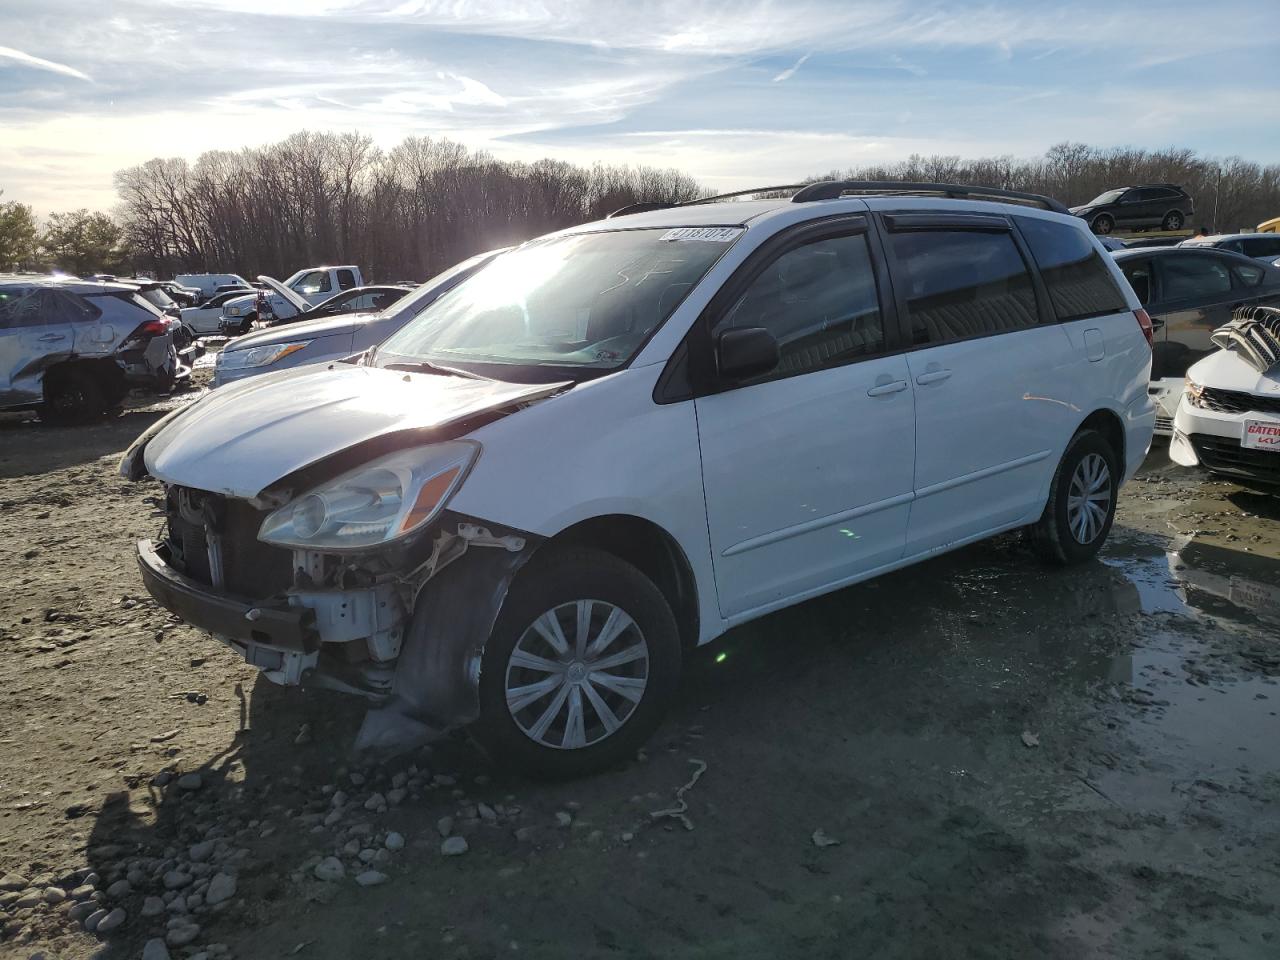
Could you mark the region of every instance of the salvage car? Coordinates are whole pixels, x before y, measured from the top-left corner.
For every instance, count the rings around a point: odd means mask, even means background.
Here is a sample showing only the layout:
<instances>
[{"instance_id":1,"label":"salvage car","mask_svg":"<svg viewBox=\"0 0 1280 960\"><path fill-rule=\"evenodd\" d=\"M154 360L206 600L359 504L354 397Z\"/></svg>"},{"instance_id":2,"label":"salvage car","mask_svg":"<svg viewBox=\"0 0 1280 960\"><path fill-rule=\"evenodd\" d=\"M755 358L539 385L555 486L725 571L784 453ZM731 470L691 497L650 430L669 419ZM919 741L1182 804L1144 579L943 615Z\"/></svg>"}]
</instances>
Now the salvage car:
<instances>
[{"instance_id":1,"label":"salvage car","mask_svg":"<svg viewBox=\"0 0 1280 960\"><path fill-rule=\"evenodd\" d=\"M783 199L643 205L527 243L496 259L432 304L359 362L304 367L225 386L155 424L125 451L120 474L161 484L168 524L162 537L136 545L142 581L161 605L223 640L276 683L333 687L374 699L357 746L391 746L465 723L505 765L545 776L583 775L629 759L657 726L676 691L685 652L761 615L1009 530L1025 529L1037 554L1056 565L1088 561L1108 538L1120 486L1136 472L1152 441L1151 323L1114 263L1083 223L1050 198L956 185L836 181L768 190Z\"/></svg>"},{"instance_id":2,"label":"salvage car","mask_svg":"<svg viewBox=\"0 0 1280 960\"><path fill-rule=\"evenodd\" d=\"M306 364L338 360L363 352L389 337L440 296L464 280L503 251L496 250L473 257L444 272L376 313L347 313L275 326L248 334L228 343L216 358L212 386L216 388L229 382Z\"/></svg>"},{"instance_id":3,"label":"salvage car","mask_svg":"<svg viewBox=\"0 0 1280 960\"><path fill-rule=\"evenodd\" d=\"M37 410L44 421L75 422L102 416L118 408L131 385L166 391L186 374L173 341L178 322L166 317L130 285L30 276L0 277L0 410Z\"/></svg>"},{"instance_id":4,"label":"salvage car","mask_svg":"<svg viewBox=\"0 0 1280 960\"><path fill-rule=\"evenodd\" d=\"M1195 237L1184 241L1179 245L1184 248L1199 247L1207 247L1239 253L1270 264L1280 257L1280 234L1266 233L1243 233L1241 234L1223 234Z\"/></svg>"},{"instance_id":5,"label":"salvage car","mask_svg":"<svg viewBox=\"0 0 1280 960\"><path fill-rule=\"evenodd\" d=\"M180 274L175 276L173 282L185 287L198 290L202 298L206 300L214 295L219 286L236 285L248 288L250 284L237 274L217 273L205 273L203 274Z\"/></svg>"},{"instance_id":6,"label":"salvage car","mask_svg":"<svg viewBox=\"0 0 1280 960\"><path fill-rule=\"evenodd\" d=\"M1216 349L1211 339L1214 331L1231 319L1232 311L1241 305L1280 304L1280 269L1240 254L1209 248L1183 247L1125 250L1112 255L1150 316L1155 330L1151 391L1157 403L1156 433L1167 437L1171 432L1189 367Z\"/></svg>"},{"instance_id":7,"label":"salvage car","mask_svg":"<svg viewBox=\"0 0 1280 960\"><path fill-rule=\"evenodd\" d=\"M1169 458L1184 466L1202 465L1215 474L1280 486L1280 307L1240 308L1229 323L1213 333L1213 342L1220 348L1192 366L1186 373L1186 389L1177 410Z\"/></svg>"},{"instance_id":8,"label":"salvage car","mask_svg":"<svg viewBox=\"0 0 1280 960\"><path fill-rule=\"evenodd\" d=\"M216 295L199 306L183 308L180 314L182 321L198 336L217 335L221 333L220 324L224 306L227 302L244 296L248 288L237 288L231 291Z\"/></svg>"},{"instance_id":9,"label":"salvage car","mask_svg":"<svg viewBox=\"0 0 1280 960\"><path fill-rule=\"evenodd\" d=\"M353 265L303 268L282 282L266 276L258 276L259 286L266 288L266 295L261 292L224 303L223 330L236 330L238 321L238 332L248 332L258 319L268 319L259 315L265 311L270 313L272 319L279 320L291 318L330 298L337 292L349 290L362 285L363 279L360 269Z\"/></svg>"},{"instance_id":10,"label":"salvage car","mask_svg":"<svg viewBox=\"0 0 1280 960\"><path fill-rule=\"evenodd\" d=\"M1087 221L1095 234L1106 235L1118 228L1138 229L1157 228L1169 231L1181 230L1194 213L1194 202L1184 189L1175 184L1161 183L1118 188L1106 191L1086 204L1070 208L1071 213Z\"/></svg>"}]
</instances>

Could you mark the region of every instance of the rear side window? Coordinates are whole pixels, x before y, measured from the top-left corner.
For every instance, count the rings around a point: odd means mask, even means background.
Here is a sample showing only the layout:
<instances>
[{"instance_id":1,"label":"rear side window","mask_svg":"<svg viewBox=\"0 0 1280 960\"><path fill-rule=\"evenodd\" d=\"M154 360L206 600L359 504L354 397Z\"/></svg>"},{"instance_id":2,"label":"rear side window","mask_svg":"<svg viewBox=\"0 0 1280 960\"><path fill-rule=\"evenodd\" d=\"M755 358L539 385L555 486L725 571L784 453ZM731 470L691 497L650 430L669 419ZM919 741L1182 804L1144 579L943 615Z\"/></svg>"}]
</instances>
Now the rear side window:
<instances>
[{"instance_id":1,"label":"rear side window","mask_svg":"<svg viewBox=\"0 0 1280 960\"><path fill-rule=\"evenodd\" d=\"M337 271L338 282L340 290L345 290L350 289L356 286L354 275L351 270L341 269Z\"/></svg>"},{"instance_id":2,"label":"rear side window","mask_svg":"<svg viewBox=\"0 0 1280 960\"><path fill-rule=\"evenodd\" d=\"M777 373L796 375L883 351L884 330L866 235L860 233L814 241L786 251L765 267L714 328L715 334L727 328L764 327L778 340L780 358Z\"/></svg>"},{"instance_id":3,"label":"rear side window","mask_svg":"<svg viewBox=\"0 0 1280 960\"><path fill-rule=\"evenodd\" d=\"M94 322L101 314L101 310L83 297L63 291L50 291L50 309L56 319L49 322L83 323Z\"/></svg>"},{"instance_id":4,"label":"rear side window","mask_svg":"<svg viewBox=\"0 0 1280 960\"><path fill-rule=\"evenodd\" d=\"M1261 265L1245 264L1232 264L1231 271L1240 285L1247 287L1255 286L1261 283L1265 272Z\"/></svg>"},{"instance_id":5,"label":"rear side window","mask_svg":"<svg viewBox=\"0 0 1280 960\"><path fill-rule=\"evenodd\" d=\"M1175 255L1161 259L1162 282L1161 286L1162 300L1193 299L1209 298L1228 293L1231 289L1231 280L1225 259L1214 256Z\"/></svg>"},{"instance_id":6,"label":"rear side window","mask_svg":"<svg viewBox=\"0 0 1280 960\"><path fill-rule=\"evenodd\" d=\"M913 344L942 343L1037 326L1037 311L1032 279L1010 233L963 230L924 230L892 233L890 237L898 267L898 284L903 285Z\"/></svg>"},{"instance_id":7,"label":"rear side window","mask_svg":"<svg viewBox=\"0 0 1280 960\"><path fill-rule=\"evenodd\" d=\"M1084 233L1071 226L1037 218L1019 217L1018 222L1047 287L1052 305L1058 320L1065 322L1121 312L1129 308L1103 256Z\"/></svg>"}]
</instances>

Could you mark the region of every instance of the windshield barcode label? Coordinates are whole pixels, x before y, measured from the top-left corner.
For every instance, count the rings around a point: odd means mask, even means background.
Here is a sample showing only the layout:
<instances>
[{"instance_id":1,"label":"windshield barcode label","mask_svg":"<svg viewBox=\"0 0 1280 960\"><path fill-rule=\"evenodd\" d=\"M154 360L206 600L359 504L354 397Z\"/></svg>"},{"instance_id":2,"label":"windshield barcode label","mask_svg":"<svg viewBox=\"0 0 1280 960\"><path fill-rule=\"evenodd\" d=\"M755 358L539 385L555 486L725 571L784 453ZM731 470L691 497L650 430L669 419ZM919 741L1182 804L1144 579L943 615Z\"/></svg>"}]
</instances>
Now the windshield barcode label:
<instances>
[{"instance_id":1,"label":"windshield barcode label","mask_svg":"<svg viewBox=\"0 0 1280 960\"><path fill-rule=\"evenodd\" d=\"M692 241L727 242L735 239L743 232L741 227L687 227L669 230L662 237L662 241Z\"/></svg>"}]
</instances>

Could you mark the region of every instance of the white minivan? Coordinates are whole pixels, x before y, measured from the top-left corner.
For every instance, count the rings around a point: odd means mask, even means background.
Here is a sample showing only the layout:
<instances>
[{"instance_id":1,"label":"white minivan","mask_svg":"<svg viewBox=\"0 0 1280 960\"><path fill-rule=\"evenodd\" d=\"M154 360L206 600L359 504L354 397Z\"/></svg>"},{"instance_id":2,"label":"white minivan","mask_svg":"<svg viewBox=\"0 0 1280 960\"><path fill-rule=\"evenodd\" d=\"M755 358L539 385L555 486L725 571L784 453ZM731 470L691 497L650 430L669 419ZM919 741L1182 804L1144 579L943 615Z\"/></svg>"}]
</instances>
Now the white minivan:
<instances>
[{"instance_id":1,"label":"white minivan","mask_svg":"<svg viewBox=\"0 0 1280 960\"><path fill-rule=\"evenodd\" d=\"M142 580L161 604L230 645L275 682L339 688L374 700L360 743L373 745L466 723L503 763L536 774L572 777L626 760L653 731L675 692L685 652L761 615L1018 527L1047 561L1066 564L1093 558L1109 534L1119 489L1148 453L1153 425L1150 323L1116 266L1084 224L1048 198L954 185L824 182L795 188L789 199L637 205L609 218L531 241L494 260L361 358L233 383L155 424L125 452L121 474L163 484L168 520L162 539L137 544Z\"/></svg>"}]
</instances>

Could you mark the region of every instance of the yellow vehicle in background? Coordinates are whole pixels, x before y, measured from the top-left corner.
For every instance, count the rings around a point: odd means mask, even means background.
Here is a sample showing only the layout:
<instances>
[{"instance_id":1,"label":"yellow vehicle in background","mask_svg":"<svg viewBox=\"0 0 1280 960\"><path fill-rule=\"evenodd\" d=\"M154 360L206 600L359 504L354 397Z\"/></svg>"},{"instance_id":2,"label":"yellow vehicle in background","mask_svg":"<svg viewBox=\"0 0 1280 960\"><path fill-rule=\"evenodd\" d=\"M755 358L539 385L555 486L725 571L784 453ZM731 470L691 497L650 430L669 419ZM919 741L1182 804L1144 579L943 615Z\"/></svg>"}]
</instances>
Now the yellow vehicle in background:
<instances>
[{"instance_id":1,"label":"yellow vehicle in background","mask_svg":"<svg viewBox=\"0 0 1280 960\"><path fill-rule=\"evenodd\" d=\"M1276 217L1260 223L1257 227L1257 232L1272 233L1280 233L1280 217Z\"/></svg>"}]
</instances>

